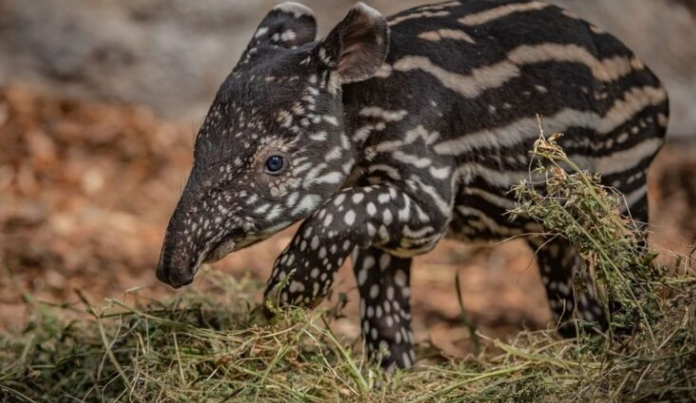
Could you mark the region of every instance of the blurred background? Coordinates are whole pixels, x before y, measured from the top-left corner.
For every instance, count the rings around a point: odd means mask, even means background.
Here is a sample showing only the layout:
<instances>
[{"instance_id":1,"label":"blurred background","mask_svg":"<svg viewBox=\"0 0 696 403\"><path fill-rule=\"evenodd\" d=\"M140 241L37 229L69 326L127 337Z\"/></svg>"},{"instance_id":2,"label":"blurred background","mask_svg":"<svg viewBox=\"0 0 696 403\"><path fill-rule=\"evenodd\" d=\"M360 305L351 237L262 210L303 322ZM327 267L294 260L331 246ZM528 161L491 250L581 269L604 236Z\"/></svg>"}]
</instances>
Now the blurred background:
<instances>
[{"instance_id":1,"label":"blurred background","mask_svg":"<svg viewBox=\"0 0 696 403\"><path fill-rule=\"evenodd\" d=\"M155 281L154 271L166 223L185 182L190 165L194 135L219 84L231 70L261 19L277 0L0 0L0 270L0 329L20 325L26 313L19 290L26 289L44 300L67 304L77 301L74 289L80 289L95 302L105 297L120 297L131 287L145 286L139 295L153 299L177 293ZM660 250L688 253L696 227L696 0L552 0L615 34L629 45L665 82L671 98L672 112L668 146L663 149L650 174L653 244ZM413 275L414 325L417 340L430 342L452 355L464 354L461 341L465 336L454 286L455 273L460 272L465 308L473 321L491 335L500 335L521 328L547 327L550 316L531 251L518 241L484 247L444 242L436 251L417 260ZM230 256L214 267L236 276L247 275L265 282L273 260L293 235L291 230L249 249ZM355 1L349 0L303 0L317 15L321 36L329 31ZM343 267L336 288L349 295L348 316L355 315L357 297L350 267ZM385 15L427 2L423 0L367 0ZM346 335L358 335L357 320L339 321L338 325ZM204 275L194 285L205 283Z\"/></svg>"}]
</instances>

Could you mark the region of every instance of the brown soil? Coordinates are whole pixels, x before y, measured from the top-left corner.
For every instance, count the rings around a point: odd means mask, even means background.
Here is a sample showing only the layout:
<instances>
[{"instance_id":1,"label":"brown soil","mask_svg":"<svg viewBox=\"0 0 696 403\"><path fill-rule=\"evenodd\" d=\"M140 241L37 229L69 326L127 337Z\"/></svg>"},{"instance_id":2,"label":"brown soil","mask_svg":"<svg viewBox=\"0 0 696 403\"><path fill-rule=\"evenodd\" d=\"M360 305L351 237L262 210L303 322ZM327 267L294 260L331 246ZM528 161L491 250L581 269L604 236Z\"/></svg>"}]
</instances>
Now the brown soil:
<instances>
[{"instance_id":1,"label":"brown soil","mask_svg":"<svg viewBox=\"0 0 696 403\"><path fill-rule=\"evenodd\" d=\"M141 286L140 297L156 298L177 293L156 281L154 271L165 227L188 173L195 128L175 126L158 120L148 110L130 106L97 105L47 97L20 85L0 90L0 266L5 270L0 276L0 329L20 325L26 314L20 290L26 290L46 301L77 304L77 288L94 301L107 297L122 298L125 290ZM428 340L448 354L458 357L466 352L467 329L461 325L461 314L454 286L455 274L459 272L467 315L487 334L498 336L524 327L537 328L548 326L550 315L531 251L520 241L505 242L497 246L474 246L446 241L428 255L416 259L413 276L414 327L417 340ZM666 146L652 169L650 187L655 245L686 253L696 232L696 148L683 145ZM265 282L273 261L294 233L292 228L263 243L229 256L214 267L236 276L248 275ZM336 326L344 335L359 337L359 328L355 318L357 296L349 263L340 272L335 291L348 293L347 320L338 321ZM192 287L207 281L203 273Z\"/></svg>"}]
</instances>

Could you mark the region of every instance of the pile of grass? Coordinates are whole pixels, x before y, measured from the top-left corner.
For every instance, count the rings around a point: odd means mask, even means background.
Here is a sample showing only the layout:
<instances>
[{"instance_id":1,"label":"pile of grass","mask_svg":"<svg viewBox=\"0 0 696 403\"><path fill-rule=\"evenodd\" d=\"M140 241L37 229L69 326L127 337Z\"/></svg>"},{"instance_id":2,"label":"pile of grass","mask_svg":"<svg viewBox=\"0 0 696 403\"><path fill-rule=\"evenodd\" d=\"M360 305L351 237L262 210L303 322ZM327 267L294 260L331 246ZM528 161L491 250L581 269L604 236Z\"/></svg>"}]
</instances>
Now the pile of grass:
<instances>
[{"instance_id":1,"label":"pile of grass","mask_svg":"<svg viewBox=\"0 0 696 403\"><path fill-rule=\"evenodd\" d=\"M553 331L523 332L509 340L492 340L481 334L482 352L468 359L421 365L410 371L398 371L389 377L361 355L359 341L338 338L327 325L336 312L284 310L272 324L261 323L251 297L261 285L246 278L238 281L213 274L215 287L204 295L192 291L175 300L159 303L125 303L110 299L101 308L83 299L88 315L70 321L64 311L79 308L48 306L25 296L34 314L20 333L2 335L0 342L0 400L5 401L40 402L122 401L145 402L315 402L338 401L369 402L465 402L696 401L696 277L687 260L676 261L677 271L660 268L653 263L654 254L635 249L639 236L630 222L620 216L621 197L600 185L598 179L578 170L553 141L542 136L533 150L540 164L536 171L549 185L543 195L532 184L522 183L515 190L520 200L519 207L510 213L530 215L544 224L551 236L564 236L577 245L595 282L587 287L596 287L606 305L615 302L622 307L612 318L613 328L636 328L627 335L613 332L598 336L580 335L578 340L561 340Z\"/></svg>"},{"instance_id":2,"label":"pile of grass","mask_svg":"<svg viewBox=\"0 0 696 403\"><path fill-rule=\"evenodd\" d=\"M517 207L509 212L512 217L527 216L541 223L549 238L562 237L574 245L586 264L575 273L574 285L576 293L584 293L589 288L593 295L597 295L604 310L605 315L610 318L610 333L617 329L623 331L637 326L652 335L652 324L661 314L659 289L667 275L666 268L657 266L653 262L657 254L646 249L647 231L639 231L644 225L621 213L628 210L627 201L616 189L601 185L601 176L583 172L555 142L562 134L554 134L547 140L541 127L541 137L536 141L532 152L536 166L530 173L530 179L512 188L519 202ZM544 183L542 188L536 183Z\"/></svg>"}]
</instances>

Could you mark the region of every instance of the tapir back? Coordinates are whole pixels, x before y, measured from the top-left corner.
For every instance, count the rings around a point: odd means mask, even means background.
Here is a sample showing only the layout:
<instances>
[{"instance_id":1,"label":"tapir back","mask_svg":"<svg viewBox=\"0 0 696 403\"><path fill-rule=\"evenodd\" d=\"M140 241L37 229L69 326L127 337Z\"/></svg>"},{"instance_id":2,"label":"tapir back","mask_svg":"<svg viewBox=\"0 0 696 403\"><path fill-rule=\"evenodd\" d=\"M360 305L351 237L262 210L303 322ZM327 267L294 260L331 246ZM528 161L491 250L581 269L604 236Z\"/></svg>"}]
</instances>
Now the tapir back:
<instances>
[{"instance_id":1,"label":"tapir back","mask_svg":"<svg viewBox=\"0 0 696 403\"><path fill-rule=\"evenodd\" d=\"M564 132L560 143L571 157L584 168L601 174L605 183L616 187L625 194L630 206L641 216L647 214L647 207L642 205L646 194L645 174L665 135L668 111L667 95L656 77L628 48L612 35L559 7L535 1L468 0L447 2L408 10L390 17L391 47L386 63L375 78L345 88L345 100L353 130L367 139L366 171L383 179L426 168L444 170L448 166L459 192L467 193L464 203L486 205L481 208L489 218L507 225L500 215L509 205L509 187L528 175L530 150L539 133L536 115L541 115L546 132ZM403 143L387 157L375 151L395 142ZM488 194L487 200L479 199L482 192Z\"/></svg>"}]
</instances>

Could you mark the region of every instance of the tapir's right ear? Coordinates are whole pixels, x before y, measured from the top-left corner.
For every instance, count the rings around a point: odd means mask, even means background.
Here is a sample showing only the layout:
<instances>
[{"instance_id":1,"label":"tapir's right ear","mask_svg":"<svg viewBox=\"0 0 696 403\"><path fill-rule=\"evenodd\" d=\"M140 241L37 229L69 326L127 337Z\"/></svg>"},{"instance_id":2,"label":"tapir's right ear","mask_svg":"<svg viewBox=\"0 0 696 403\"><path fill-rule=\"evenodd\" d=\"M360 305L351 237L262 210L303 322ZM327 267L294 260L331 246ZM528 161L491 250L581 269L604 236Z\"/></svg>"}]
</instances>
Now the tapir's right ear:
<instances>
[{"instance_id":1,"label":"tapir's right ear","mask_svg":"<svg viewBox=\"0 0 696 403\"><path fill-rule=\"evenodd\" d=\"M317 31L317 26L313 11L309 8L301 4L293 2L285 2L274 7L261 22L242 57L242 61L248 61L250 57L259 52L264 45L274 45L279 47L290 48L300 46L315 40Z\"/></svg>"},{"instance_id":2,"label":"tapir's right ear","mask_svg":"<svg viewBox=\"0 0 696 403\"><path fill-rule=\"evenodd\" d=\"M346 17L338 24L316 48L318 58L336 74L337 74L341 84L345 84L369 79L377 72L384 62L387 56L389 48L389 30L386 19L376 10L360 2L355 5L348 13Z\"/></svg>"}]
</instances>

